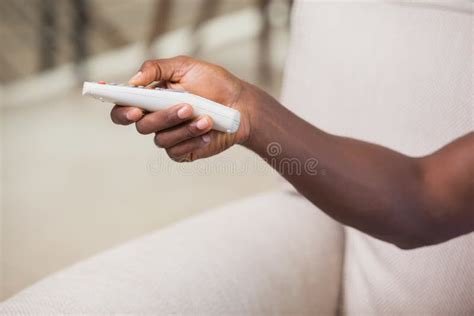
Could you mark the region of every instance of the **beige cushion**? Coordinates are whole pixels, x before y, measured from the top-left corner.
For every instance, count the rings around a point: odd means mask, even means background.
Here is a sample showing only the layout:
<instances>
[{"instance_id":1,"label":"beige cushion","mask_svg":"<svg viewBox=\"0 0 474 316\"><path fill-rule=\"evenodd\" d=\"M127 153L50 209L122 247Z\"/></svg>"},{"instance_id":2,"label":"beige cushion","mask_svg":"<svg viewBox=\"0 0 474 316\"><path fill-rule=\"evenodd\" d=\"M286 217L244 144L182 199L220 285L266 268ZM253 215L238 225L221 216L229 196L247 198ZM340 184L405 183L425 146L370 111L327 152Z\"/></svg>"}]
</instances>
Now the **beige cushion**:
<instances>
[{"instance_id":1,"label":"beige cushion","mask_svg":"<svg viewBox=\"0 0 474 316\"><path fill-rule=\"evenodd\" d=\"M308 121L329 132L375 142L410 155L423 155L428 154L459 136L474 130L473 115L473 28L472 1L400 1L360 2L299 1L296 5L293 20L292 40L287 64L283 96L284 104ZM344 286L345 312L350 315L462 315L474 312L474 233L438 246L409 251L404 251L351 229L347 229Z\"/></svg>"},{"instance_id":2,"label":"beige cushion","mask_svg":"<svg viewBox=\"0 0 474 316\"><path fill-rule=\"evenodd\" d=\"M0 305L0 315L21 313L42 314L89 313L102 314L121 313L167 315L264 315L275 314L295 315L334 314L336 309L342 268L343 233L341 227L298 195L278 191L236 202L225 207L205 213L87 260L41 281Z\"/></svg>"}]
</instances>

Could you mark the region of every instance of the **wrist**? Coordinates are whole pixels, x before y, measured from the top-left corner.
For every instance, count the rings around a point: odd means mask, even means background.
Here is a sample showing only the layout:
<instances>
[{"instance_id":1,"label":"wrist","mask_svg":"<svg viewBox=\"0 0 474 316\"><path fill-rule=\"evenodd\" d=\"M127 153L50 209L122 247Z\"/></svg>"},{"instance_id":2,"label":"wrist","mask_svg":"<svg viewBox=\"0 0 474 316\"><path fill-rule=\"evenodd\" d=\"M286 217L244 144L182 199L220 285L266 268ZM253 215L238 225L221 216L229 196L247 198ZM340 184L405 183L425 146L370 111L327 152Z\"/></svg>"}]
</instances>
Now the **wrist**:
<instances>
[{"instance_id":1,"label":"wrist","mask_svg":"<svg viewBox=\"0 0 474 316\"><path fill-rule=\"evenodd\" d=\"M248 126L248 128L246 128L247 134L244 139L240 144L258 154L261 154L261 150L266 147L267 143L273 141L267 138L272 135L275 136L275 129L276 123L275 119L277 116L278 109L282 106L275 99L264 91L255 86L248 83L244 82L244 87L242 93L242 98L245 116L244 120Z\"/></svg>"}]
</instances>

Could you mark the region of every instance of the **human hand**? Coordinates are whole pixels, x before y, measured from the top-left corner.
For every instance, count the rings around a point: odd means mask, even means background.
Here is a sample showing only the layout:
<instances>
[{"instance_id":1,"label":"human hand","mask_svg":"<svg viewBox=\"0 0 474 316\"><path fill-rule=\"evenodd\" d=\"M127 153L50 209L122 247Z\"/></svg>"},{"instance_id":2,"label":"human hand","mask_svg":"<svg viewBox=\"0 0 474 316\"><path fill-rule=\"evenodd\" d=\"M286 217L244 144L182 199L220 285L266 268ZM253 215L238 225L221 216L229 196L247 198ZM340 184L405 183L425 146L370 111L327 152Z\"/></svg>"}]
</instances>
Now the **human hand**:
<instances>
[{"instance_id":1,"label":"human hand","mask_svg":"<svg viewBox=\"0 0 474 316\"><path fill-rule=\"evenodd\" d=\"M250 136L252 110L250 93L254 87L236 77L222 67L182 56L167 59L151 60L144 62L137 74L129 80L129 84L146 86L158 80L161 87L184 90L238 110L241 114L240 126L235 134L228 134L212 130L212 120L210 116L193 117L191 104L178 104L166 109L151 113L145 113L137 107L115 105L111 112L111 118L116 124L127 125L134 123L139 133L144 134L155 133L154 142L158 147L165 148L169 156L175 161L190 161L214 155L236 144L244 144Z\"/></svg>"}]
</instances>

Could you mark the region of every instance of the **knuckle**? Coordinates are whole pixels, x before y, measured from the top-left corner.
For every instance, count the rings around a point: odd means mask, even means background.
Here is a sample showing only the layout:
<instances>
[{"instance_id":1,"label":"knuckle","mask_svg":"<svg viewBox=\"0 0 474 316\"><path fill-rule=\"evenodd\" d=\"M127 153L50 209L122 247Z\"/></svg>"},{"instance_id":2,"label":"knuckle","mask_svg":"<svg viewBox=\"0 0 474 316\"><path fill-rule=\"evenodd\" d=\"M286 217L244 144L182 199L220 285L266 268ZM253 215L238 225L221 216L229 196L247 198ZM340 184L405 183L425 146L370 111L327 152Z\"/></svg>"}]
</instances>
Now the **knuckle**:
<instances>
[{"instance_id":1,"label":"knuckle","mask_svg":"<svg viewBox=\"0 0 474 316\"><path fill-rule=\"evenodd\" d=\"M121 125L125 124L126 122L123 117L123 115L121 112L121 108L117 106L115 106L110 112L110 117L113 123Z\"/></svg>"},{"instance_id":2,"label":"knuckle","mask_svg":"<svg viewBox=\"0 0 474 316\"><path fill-rule=\"evenodd\" d=\"M187 62L193 59L189 56L185 55L180 55L176 57L176 59L182 62Z\"/></svg>"},{"instance_id":3,"label":"knuckle","mask_svg":"<svg viewBox=\"0 0 474 316\"><path fill-rule=\"evenodd\" d=\"M154 142L156 146L160 148L165 148L166 146L166 142L164 138L163 140L163 135L158 133L157 133L154 138Z\"/></svg>"},{"instance_id":4,"label":"knuckle","mask_svg":"<svg viewBox=\"0 0 474 316\"><path fill-rule=\"evenodd\" d=\"M172 126L177 124L181 121L180 120L177 114L177 111L173 110L175 109L170 109L167 113L165 117L165 121L167 124L168 125Z\"/></svg>"},{"instance_id":5,"label":"knuckle","mask_svg":"<svg viewBox=\"0 0 474 316\"><path fill-rule=\"evenodd\" d=\"M214 65L216 72L223 73L227 72L225 68L219 65Z\"/></svg>"},{"instance_id":6,"label":"knuckle","mask_svg":"<svg viewBox=\"0 0 474 316\"><path fill-rule=\"evenodd\" d=\"M191 138L197 136L198 133L197 132L195 128L192 124L187 124L184 129L184 133L186 138Z\"/></svg>"},{"instance_id":7,"label":"knuckle","mask_svg":"<svg viewBox=\"0 0 474 316\"><path fill-rule=\"evenodd\" d=\"M139 122L135 123L135 124L137 132L143 135L145 135L149 133L148 130L147 130L142 122Z\"/></svg>"},{"instance_id":8,"label":"knuckle","mask_svg":"<svg viewBox=\"0 0 474 316\"><path fill-rule=\"evenodd\" d=\"M214 65L215 68L214 69L215 73L218 75L225 77L228 75L228 71L223 67L219 65Z\"/></svg>"},{"instance_id":9,"label":"knuckle","mask_svg":"<svg viewBox=\"0 0 474 316\"><path fill-rule=\"evenodd\" d=\"M173 148L175 147L171 147L171 148L166 149L166 152L169 157L173 160L175 161L179 161L180 159L178 158L180 158L177 154L175 149Z\"/></svg>"},{"instance_id":10,"label":"knuckle","mask_svg":"<svg viewBox=\"0 0 474 316\"><path fill-rule=\"evenodd\" d=\"M154 60L147 60L143 62L141 68L142 69L148 68L153 66L154 64Z\"/></svg>"},{"instance_id":11,"label":"knuckle","mask_svg":"<svg viewBox=\"0 0 474 316\"><path fill-rule=\"evenodd\" d=\"M119 124L119 120L118 122L116 112L114 109L110 112L110 117L113 123L118 124Z\"/></svg>"}]
</instances>

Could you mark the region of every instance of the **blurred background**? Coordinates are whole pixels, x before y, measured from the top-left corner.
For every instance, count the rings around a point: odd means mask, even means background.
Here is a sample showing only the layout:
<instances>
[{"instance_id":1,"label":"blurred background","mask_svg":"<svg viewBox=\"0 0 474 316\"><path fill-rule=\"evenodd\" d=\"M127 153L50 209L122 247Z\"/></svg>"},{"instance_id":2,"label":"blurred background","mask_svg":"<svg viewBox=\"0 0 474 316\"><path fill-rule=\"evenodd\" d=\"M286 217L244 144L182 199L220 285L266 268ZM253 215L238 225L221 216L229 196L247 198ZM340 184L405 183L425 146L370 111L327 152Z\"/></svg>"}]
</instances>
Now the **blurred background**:
<instances>
[{"instance_id":1,"label":"blurred background","mask_svg":"<svg viewBox=\"0 0 474 316\"><path fill-rule=\"evenodd\" d=\"M167 57L184 54L222 65L244 80L257 84L278 98L288 41L289 19L291 1L287 0L47 0L1 0L0 7L0 300L6 298L43 277L84 258L197 213L239 198L276 188L277 175L251 152L236 147L216 157L191 164L178 164L170 161L162 151L154 147L152 138L137 134L134 127L115 127L109 120L110 106L80 96L83 80L95 81L126 82L145 59Z\"/></svg>"}]
</instances>

